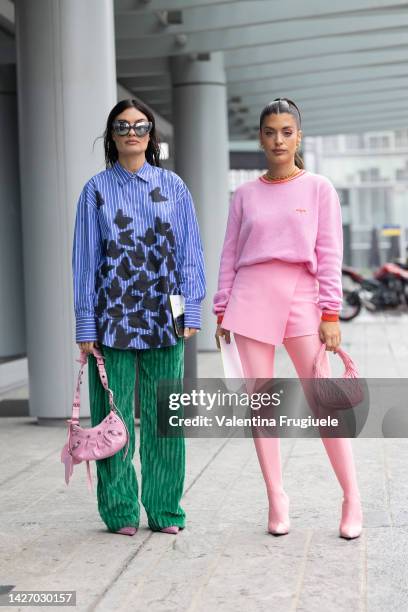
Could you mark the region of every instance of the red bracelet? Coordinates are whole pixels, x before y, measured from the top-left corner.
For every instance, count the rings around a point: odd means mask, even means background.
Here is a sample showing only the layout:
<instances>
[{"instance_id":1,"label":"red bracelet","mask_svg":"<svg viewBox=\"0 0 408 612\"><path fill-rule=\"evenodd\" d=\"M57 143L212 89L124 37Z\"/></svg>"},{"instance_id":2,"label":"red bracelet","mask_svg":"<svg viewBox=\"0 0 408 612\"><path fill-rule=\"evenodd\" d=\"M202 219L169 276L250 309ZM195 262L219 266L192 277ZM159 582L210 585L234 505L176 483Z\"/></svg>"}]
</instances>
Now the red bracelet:
<instances>
[{"instance_id":1,"label":"red bracelet","mask_svg":"<svg viewBox=\"0 0 408 612\"><path fill-rule=\"evenodd\" d=\"M324 311L321 316L321 320L323 321L336 322L339 320L339 314L334 312Z\"/></svg>"},{"instance_id":2,"label":"red bracelet","mask_svg":"<svg viewBox=\"0 0 408 612\"><path fill-rule=\"evenodd\" d=\"M217 318L217 324L220 325L222 323L223 319L223 315L218 315Z\"/></svg>"}]
</instances>

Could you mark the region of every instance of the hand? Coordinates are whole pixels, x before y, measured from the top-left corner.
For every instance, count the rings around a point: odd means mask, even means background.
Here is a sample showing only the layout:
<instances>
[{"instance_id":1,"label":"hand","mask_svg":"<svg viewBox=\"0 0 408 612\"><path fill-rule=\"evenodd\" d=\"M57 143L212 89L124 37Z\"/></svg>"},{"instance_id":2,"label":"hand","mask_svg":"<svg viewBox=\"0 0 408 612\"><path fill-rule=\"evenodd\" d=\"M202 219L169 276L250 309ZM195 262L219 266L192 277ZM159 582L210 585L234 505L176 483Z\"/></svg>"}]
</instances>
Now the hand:
<instances>
[{"instance_id":1,"label":"hand","mask_svg":"<svg viewBox=\"0 0 408 612\"><path fill-rule=\"evenodd\" d=\"M92 354L92 351L94 347L98 349L99 349L99 344L95 341L90 341L88 342L82 342L78 343L78 345L79 349L87 354Z\"/></svg>"},{"instance_id":2,"label":"hand","mask_svg":"<svg viewBox=\"0 0 408 612\"><path fill-rule=\"evenodd\" d=\"M187 339L193 336L199 331L198 329L185 327L184 330L184 339Z\"/></svg>"},{"instance_id":3,"label":"hand","mask_svg":"<svg viewBox=\"0 0 408 612\"><path fill-rule=\"evenodd\" d=\"M219 340L219 337L224 337L227 344L230 344L231 341L230 336L230 331L222 328L221 325L217 325L215 336L217 348L220 350L221 348Z\"/></svg>"},{"instance_id":4,"label":"hand","mask_svg":"<svg viewBox=\"0 0 408 612\"><path fill-rule=\"evenodd\" d=\"M339 322L321 321L319 328L319 336L321 341L326 344L326 349L335 353L341 342L341 335L340 326Z\"/></svg>"}]
</instances>

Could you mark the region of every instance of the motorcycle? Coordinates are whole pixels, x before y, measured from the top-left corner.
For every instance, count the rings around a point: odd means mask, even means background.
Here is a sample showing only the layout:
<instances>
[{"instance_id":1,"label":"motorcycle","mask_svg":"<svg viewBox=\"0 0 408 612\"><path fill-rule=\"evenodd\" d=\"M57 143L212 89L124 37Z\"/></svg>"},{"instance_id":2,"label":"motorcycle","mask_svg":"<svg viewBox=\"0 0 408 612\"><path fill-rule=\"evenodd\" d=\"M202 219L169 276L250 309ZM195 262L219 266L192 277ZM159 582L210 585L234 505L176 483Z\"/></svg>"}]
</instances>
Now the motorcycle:
<instances>
[{"instance_id":1,"label":"motorcycle","mask_svg":"<svg viewBox=\"0 0 408 612\"><path fill-rule=\"evenodd\" d=\"M343 304L339 316L341 321L351 321L359 314L363 306L370 312L376 312L388 310L408 311L408 262L401 262L397 260L383 264L374 274L374 278L366 278L350 266L342 266Z\"/></svg>"}]
</instances>

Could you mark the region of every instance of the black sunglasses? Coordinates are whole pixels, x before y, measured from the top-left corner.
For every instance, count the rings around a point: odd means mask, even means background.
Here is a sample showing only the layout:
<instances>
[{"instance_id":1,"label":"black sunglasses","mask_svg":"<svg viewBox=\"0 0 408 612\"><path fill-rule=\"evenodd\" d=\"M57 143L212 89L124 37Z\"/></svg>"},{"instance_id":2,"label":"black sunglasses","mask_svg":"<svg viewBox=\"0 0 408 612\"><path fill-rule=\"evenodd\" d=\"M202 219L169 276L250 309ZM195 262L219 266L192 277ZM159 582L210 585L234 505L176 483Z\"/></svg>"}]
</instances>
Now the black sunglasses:
<instances>
[{"instance_id":1,"label":"black sunglasses","mask_svg":"<svg viewBox=\"0 0 408 612\"><path fill-rule=\"evenodd\" d=\"M124 120L116 120L112 122L112 127L116 134L120 136L125 136L129 134L132 127L136 135L140 137L144 136L150 132L153 126L152 122L148 121L138 121L131 125L128 121Z\"/></svg>"}]
</instances>

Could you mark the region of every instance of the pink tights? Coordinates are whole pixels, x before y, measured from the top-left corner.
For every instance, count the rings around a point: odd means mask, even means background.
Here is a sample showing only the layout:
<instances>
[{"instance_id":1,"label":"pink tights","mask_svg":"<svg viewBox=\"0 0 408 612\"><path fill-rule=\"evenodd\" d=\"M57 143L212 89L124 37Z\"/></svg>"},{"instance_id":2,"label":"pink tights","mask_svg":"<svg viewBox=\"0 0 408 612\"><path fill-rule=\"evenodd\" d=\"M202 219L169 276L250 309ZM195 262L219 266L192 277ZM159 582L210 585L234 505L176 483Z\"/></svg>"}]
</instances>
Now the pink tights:
<instances>
[{"instance_id":1,"label":"pink tights","mask_svg":"<svg viewBox=\"0 0 408 612\"><path fill-rule=\"evenodd\" d=\"M353 457L351 442L349 438L321 438L339 483L343 491L345 500L359 500L360 498ZM274 368L275 346L257 341L240 335L234 334L244 373L246 378L274 378ZM279 438L253 437L259 461L265 482L269 500L275 495L279 495L283 492ZM293 363L299 378L311 378L313 361L321 345L319 334L285 338L283 343Z\"/></svg>"}]
</instances>

